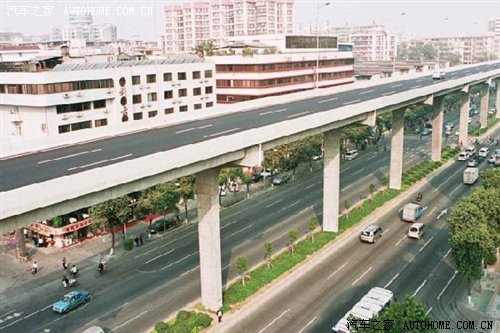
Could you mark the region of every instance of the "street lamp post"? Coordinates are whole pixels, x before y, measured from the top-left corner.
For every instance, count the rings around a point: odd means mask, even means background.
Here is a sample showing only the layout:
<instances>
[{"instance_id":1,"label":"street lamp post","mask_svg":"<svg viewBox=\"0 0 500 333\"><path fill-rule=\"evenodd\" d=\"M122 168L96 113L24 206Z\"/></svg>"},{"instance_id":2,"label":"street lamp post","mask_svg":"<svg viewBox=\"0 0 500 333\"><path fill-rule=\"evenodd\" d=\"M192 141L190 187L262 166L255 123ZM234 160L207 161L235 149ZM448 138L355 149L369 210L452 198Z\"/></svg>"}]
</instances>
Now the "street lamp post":
<instances>
[{"instance_id":1,"label":"street lamp post","mask_svg":"<svg viewBox=\"0 0 500 333\"><path fill-rule=\"evenodd\" d=\"M315 82L316 84L316 88L319 88L319 9L330 5L330 2L325 2L327 3L321 4L323 5L317 4L316 9L316 30L317 28L316 35L317 35L316 40L317 57L316 62L316 78Z\"/></svg>"}]
</instances>

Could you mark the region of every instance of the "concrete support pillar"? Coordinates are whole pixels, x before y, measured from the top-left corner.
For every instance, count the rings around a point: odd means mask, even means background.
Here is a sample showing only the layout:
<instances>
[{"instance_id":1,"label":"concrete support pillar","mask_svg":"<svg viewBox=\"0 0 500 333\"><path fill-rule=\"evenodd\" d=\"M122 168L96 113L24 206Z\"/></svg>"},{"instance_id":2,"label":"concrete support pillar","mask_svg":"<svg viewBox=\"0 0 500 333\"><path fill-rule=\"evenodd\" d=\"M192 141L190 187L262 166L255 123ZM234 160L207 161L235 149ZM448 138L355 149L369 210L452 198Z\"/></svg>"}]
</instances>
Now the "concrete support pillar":
<instances>
[{"instance_id":1,"label":"concrete support pillar","mask_svg":"<svg viewBox=\"0 0 500 333\"><path fill-rule=\"evenodd\" d=\"M437 96L433 98L433 108L432 131L432 135L431 158L433 161L437 161L441 160L442 141L443 121L444 116L443 105L443 96Z\"/></svg>"},{"instance_id":2,"label":"concrete support pillar","mask_svg":"<svg viewBox=\"0 0 500 333\"><path fill-rule=\"evenodd\" d=\"M219 200L218 185L220 168L212 168L196 174L196 184L198 207L198 227L201 287L202 305L207 308L214 311L218 309L222 306L222 281L221 258L220 225Z\"/></svg>"},{"instance_id":3,"label":"concrete support pillar","mask_svg":"<svg viewBox=\"0 0 500 333\"><path fill-rule=\"evenodd\" d=\"M495 81L495 88L496 94L495 92L496 97L495 102L496 114L496 118L500 118L500 80L496 80L498 81Z\"/></svg>"},{"instance_id":4,"label":"concrete support pillar","mask_svg":"<svg viewBox=\"0 0 500 333\"><path fill-rule=\"evenodd\" d=\"M323 176L324 180L323 184L324 188L323 193L323 231L338 232L339 199L340 193L340 129L334 129L324 133L324 161Z\"/></svg>"},{"instance_id":5,"label":"concrete support pillar","mask_svg":"<svg viewBox=\"0 0 500 333\"><path fill-rule=\"evenodd\" d=\"M468 92L463 95L463 99L462 104L460 111L459 125L459 129L458 144L464 146L468 145L467 144L468 132L468 127L469 109L470 99L469 92Z\"/></svg>"},{"instance_id":6,"label":"concrete support pillar","mask_svg":"<svg viewBox=\"0 0 500 333\"><path fill-rule=\"evenodd\" d=\"M403 161L404 128L404 109L400 109L392 112L392 133L391 144L390 167L390 172L389 187L393 189L400 189L402 181Z\"/></svg>"},{"instance_id":7,"label":"concrete support pillar","mask_svg":"<svg viewBox=\"0 0 500 333\"><path fill-rule=\"evenodd\" d=\"M480 123L480 127L483 128L487 127L488 113L489 93L489 85L487 84L483 84L482 86L481 93L480 108L479 113Z\"/></svg>"}]
</instances>

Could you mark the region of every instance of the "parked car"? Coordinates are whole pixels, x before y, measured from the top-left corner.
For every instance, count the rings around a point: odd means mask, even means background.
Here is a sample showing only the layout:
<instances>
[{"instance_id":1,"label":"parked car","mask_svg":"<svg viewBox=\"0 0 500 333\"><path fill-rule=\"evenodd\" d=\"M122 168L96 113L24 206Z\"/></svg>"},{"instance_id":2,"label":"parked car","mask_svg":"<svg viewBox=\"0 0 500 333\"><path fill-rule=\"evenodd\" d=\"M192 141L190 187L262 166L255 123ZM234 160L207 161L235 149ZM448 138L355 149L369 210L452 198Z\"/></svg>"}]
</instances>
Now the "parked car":
<instances>
[{"instance_id":1,"label":"parked car","mask_svg":"<svg viewBox=\"0 0 500 333\"><path fill-rule=\"evenodd\" d=\"M52 307L53 311L60 313L66 313L82 304L83 304L91 300L91 295L88 291L84 290L74 290L65 295L61 300L54 303Z\"/></svg>"},{"instance_id":2,"label":"parked car","mask_svg":"<svg viewBox=\"0 0 500 333\"><path fill-rule=\"evenodd\" d=\"M273 178L273 182L271 182L275 185L280 185L286 183L288 180L288 175L287 175L283 173L278 173L280 174L276 174Z\"/></svg>"},{"instance_id":3,"label":"parked car","mask_svg":"<svg viewBox=\"0 0 500 333\"><path fill-rule=\"evenodd\" d=\"M251 178L253 183L256 183L262 180L265 177L260 173L254 173L256 174L252 174Z\"/></svg>"},{"instance_id":4,"label":"parked car","mask_svg":"<svg viewBox=\"0 0 500 333\"><path fill-rule=\"evenodd\" d=\"M426 136L431 134L432 132L432 130L428 128L424 128L421 133L422 136Z\"/></svg>"},{"instance_id":5,"label":"parked car","mask_svg":"<svg viewBox=\"0 0 500 333\"><path fill-rule=\"evenodd\" d=\"M478 161L474 158L470 158L467 162L467 166L470 167L476 167L478 165Z\"/></svg>"},{"instance_id":6,"label":"parked car","mask_svg":"<svg viewBox=\"0 0 500 333\"><path fill-rule=\"evenodd\" d=\"M441 80L445 79L446 74L447 73L441 70L437 70L433 72L432 76L433 80Z\"/></svg>"},{"instance_id":7,"label":"parked car","mask_svg":"<svg viewBox=\"0 0 500 333\"><path fill-rule=\"evenodd\" d=\"M362 231L360 236L360 240L364 242L375 243L377 239L381 237L382 235L382 228L376 225L369 225Z\"/></svg>"},{"instance_id":8,"label":"parked car","mask_svg":"<svg viewBox=\"0 0 500 333\"><path fill-rule=\"evenodd\" d=\"M489 148L487 147L484 147L480 148L478 155L482 157L487 157L489 153Z\"/></svg>"},{"instance_id":9,"label":"parked car","mask_svg":"<svg viewBox=\"0 0 500 333\"><path fill-rule=\"evenodd\" d=\"M351 160L355 159L358 155L358 150L354 149L350 150L347 150L347 151L344 156L344 159L347 160Z\"/></svg>"},{"instance_id":10,"label":"parked car","mask_svg":"<svg viewBox=\"0 0 500 333\"><path fill-rule=\"evenodd\" d=\"M321 153L320 155L316 155L312 156L312 160L317 161L315 160L320 160L324 157L323 156Z\"/></svg>"}]
</instances>

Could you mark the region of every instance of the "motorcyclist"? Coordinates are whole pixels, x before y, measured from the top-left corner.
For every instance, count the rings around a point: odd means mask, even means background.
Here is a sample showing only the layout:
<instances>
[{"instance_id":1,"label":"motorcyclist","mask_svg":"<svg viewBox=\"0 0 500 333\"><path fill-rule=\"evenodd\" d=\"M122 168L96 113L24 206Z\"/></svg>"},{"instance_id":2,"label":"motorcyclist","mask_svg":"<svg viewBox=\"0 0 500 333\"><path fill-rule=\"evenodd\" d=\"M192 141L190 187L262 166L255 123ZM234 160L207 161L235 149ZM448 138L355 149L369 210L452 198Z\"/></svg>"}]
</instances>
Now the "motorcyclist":
<instances>
[{"instance_id":1,"label":"motorcyclist","mask_svg":"<svg viewBox=\"0 0 500 333\"><path fill-rule=\"evenodd\" d=\"M33 275L37 273L38 269L38 265L37 265L36 261L34 261L31 266L31 272Z\"/></svg>"},{"instance_id":2,"label":"motorcyclist","mask_svg":"<svg viewBox=\"0 0 500 333\"><path fill-rule=\"evenodd\" d=\"M76 277L78 273L78 269L75 264L73 264L70 270L71 275L74 277Z\"/></svg>"},{"instance_id":3,"label":"motorcyclist","mask_svg":"<svg viewBox=\"0 0 500 333\"><path fill-rule=\"evenodd\" d=\"M417 196L417 201L421 201L423 199L423 195L422 192L419 192Z\"/></svg>"},{"instance_id":4,"label":"motorcyclist","mask_svg":"<svg viewBox=\"0 0 500 333\"><path fill-rule=\"evenodd\" d=\"M64 275L62 279L63 286L65 287L65 288L69 286L69 279Z\"/></svg>"},{"instance_id":5,"label":"motorcyclist","mask_svg":"<svg viewBox=\"0 0 500 333\"><path fill-rule=\"evenodd\" d=\"M98 265L98 269L99 273L103 273L104 269L104 265L102 261L100 261Z\"/></svg>"}]
</instances>

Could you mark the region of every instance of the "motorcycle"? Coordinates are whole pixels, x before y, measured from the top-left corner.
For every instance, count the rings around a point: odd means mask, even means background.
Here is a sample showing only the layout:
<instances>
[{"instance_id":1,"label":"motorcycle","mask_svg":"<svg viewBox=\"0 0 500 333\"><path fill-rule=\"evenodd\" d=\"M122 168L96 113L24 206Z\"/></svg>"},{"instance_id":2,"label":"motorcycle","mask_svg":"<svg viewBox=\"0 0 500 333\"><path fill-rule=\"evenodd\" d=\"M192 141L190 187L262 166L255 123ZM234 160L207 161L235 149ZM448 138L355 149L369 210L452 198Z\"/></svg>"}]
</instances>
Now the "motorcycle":
<instances>
[{"instance_id":1,"label":"motorcycle","mask_svg":"<svg viewBox=\"0 0 500 333\"><path fill-rule=\"evenodd\" d=\"M422 193L418 193L416 200L417 202L421 202L423 198L423 197Z\"/></svg>"},{"instance_id":2,"label":"motorcycle","mask_svg":"<svg viewBox=\"0 0 500 333\"><path fill-rule=\"evenodd\" d=\"M63 285L64 288L68 288L74 286L76 286L77 282L77 280L75 279L68 279L67 281L65 280L62 281Z\"/></svg>"}]
</instances>

